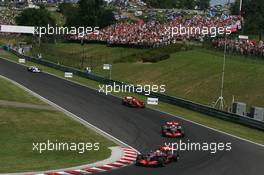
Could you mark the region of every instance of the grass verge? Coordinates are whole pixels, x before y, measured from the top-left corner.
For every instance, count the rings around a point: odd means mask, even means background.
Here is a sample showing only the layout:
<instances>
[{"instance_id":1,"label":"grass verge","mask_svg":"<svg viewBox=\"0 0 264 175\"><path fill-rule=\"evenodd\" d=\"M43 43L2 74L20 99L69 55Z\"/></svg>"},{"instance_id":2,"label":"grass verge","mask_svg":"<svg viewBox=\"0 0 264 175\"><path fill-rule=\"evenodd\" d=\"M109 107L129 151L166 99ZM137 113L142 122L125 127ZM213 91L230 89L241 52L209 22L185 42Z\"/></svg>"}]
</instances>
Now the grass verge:
<instances>
[{"instance_id":1,"label":"grass verge","mask_svg":"<svg viewBox=\"0 0 264 175\"><path fill-rule=\"evenodd\" d=\"M0 173L4 173L32 171L37 171L55 169L70 167L94 162L108 158L111 154L109 147L115 145L114 143L81 124L66 116L63 113L54 111L19 108L0 107L0 153L1 157L0 162ZM48 140L57 143L92 143L99 143L100 149L97 151L83 151L84 147L80 144L79 147L80 151L45 151L40 154L37 150L33 150L33 143L43 142L47 143ZM30 95L6 80L0 79L0 92L5 92L0 94L0 100L8 100L38 104L46 104Z\"/></svg>"},{"instance_id":2,"label":"grass verge","mask_svg":"<svg viewBox=\"0 0 264 175\"><path fill-rule=\"evenodd\" d=\"M10 82L3 79L0 79L0 99L2 100L13 101L26 103L37 104L46 104L37 98L32 96L26 92L19 88L18 88Z\"/></svg>"}]
</instances>

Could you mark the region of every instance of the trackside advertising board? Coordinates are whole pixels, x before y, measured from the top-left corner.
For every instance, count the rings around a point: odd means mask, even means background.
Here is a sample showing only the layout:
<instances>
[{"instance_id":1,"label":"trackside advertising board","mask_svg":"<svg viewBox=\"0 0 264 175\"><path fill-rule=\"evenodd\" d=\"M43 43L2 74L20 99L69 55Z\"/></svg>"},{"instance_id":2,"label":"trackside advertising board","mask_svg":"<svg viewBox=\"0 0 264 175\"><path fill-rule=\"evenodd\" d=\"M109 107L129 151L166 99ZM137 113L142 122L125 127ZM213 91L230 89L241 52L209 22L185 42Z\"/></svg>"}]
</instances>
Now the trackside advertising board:
<instances>
[{"instance_id":1,"label":"trackside advertising board","mask_svg":"<svg viewBox=\"0 0 264 175\"><path fill-rule=\"evenodd\" d=\"M147 98L147 104L154 105L158 105L158 98L149 98L151 97Z\"/></svg>"},{"instance_id":2,"label":"trackside advertising board","mask_svg":"<svg viewBox=\"0 0 264 175\"><path fill-rule=\"evenodd\" d=\"M73 77L73 73L71 72L65 72L64 77L67 78L72 78Z\"/></svg>"},{"instance_id":3,"label":"trackside advertising board","mask_svg":"<svg viewBox=\"0 0 264 175\"><path fill-rule=\"evenodd\" d=\"M19 58L18 61L19 63L23 63L24 64L26 62L25 59Z\"/></svg>"},{"instance_id":4,"label":"trackside advertising board","mask_svg":"<svg viewBox=\"0 0 264 175\"><path fill-rule=\"evenodd\" d=\"M104 70L110 70L111 69L111 65L109 64L104 64L103 67Z\"/></svg>"},{"instance_id":5,"label":"trackside advertising board","mask_svg":"<svg viewBox=\"0 0 264 175\"><path fill-rule=\"evenodd\" d=\"M248 39L250 38L247 36L243 35L239 35L239 39L249 40Z\"/></svg>"},{"instance_id":6,"label":"trackside advertising board","mask_svg":"<svg viewBox=\"0 0 264 175\"><path fill-rule=\"evenodd\" d=\"M21 33L30 34L34 34L35 28L32 26L23 26L7 25L1 25L0 28L0 32L15 33Z\"/></svg>"}]
</instances>

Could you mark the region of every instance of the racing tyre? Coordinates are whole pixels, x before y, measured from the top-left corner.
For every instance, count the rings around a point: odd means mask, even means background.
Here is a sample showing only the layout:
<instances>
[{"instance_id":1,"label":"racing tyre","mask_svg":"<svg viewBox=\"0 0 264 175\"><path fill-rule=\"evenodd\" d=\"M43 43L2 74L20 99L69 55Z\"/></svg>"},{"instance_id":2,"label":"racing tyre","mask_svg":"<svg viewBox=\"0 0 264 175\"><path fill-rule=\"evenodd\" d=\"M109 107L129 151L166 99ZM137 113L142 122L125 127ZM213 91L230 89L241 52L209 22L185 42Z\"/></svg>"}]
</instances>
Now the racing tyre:
<instances>
[{"instance_id":1,"label":"racing tyre","mask_svg":"<svg viewBox=\"0 0 264 175\"><path fill-rule=\"evenodd\" d=\"M183 130L182 133L181 138L185 137L185 132Z\"/></svg>"},{"instance_id":2,"label":"racing tyre","mask_svg":"<svg viewBox=\"0 0 264 175\"><path fill-rule=\"evenodd\" d=\"M165 166L165 162L164 158L159 158L158 161L158 166L160 167L164 167Z\"/></svg>"},{"instance_id":3,"label":"racing tyre","mask_svg":"<svg viewBox=\"0 0 264 175\"><path fill-rule=\"evenodd\" d=\"M161 132L163 134L160 134L164 137L166 137L166 135L164 129L162 127Z\"/></svg>"},{"instance_id":4,"label":"racing tyre","mask_svg":"<svg viewBox=\"0 0 264 175\"><path fill-rule=\"evenodd\" d=\"M136 166L140 166L140 162L139 164L140 159L142 159L142 156L140 155L138 155L136 159L136 163L135 164Z\"/></svg>"},{"instance_id":5,"label":"racing tyre","mask_svg":"<svg viewBox=\"0 0 264 175\"><path fill-rule=\"evenodd\" d=\"M179 155L175 155L173 158L173 161L177 162L179 159Z\"/></svg>"}]
</instances>

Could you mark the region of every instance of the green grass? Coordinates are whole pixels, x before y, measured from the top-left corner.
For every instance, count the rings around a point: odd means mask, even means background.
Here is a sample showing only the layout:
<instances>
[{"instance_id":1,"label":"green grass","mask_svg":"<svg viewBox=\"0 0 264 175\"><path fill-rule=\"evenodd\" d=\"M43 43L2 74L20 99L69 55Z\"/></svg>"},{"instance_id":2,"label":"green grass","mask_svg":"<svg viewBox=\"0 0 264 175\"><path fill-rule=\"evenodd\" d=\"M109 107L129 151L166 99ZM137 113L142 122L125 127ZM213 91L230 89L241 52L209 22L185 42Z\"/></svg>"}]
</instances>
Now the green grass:
<instances>
[{"instance_id":1,"label":"green grass","mask_svg":"<svg viewBox=\"0 0 264 175\"><path fill-rule=\"evenodd\" d=\"M147 106L149 107L163 111L168 112L174 115L183 117L183 118L214 128L236 136L250 140L257 143L264 144L264 132L244 126L219 119L205 115L182 108L176 106L161 102L158 106ZM71 79L71 80L75 81L84 85L97 89L99 84L97 82L86 79L81 77L75 76ZM54 74L62 78L63 78L63 72L46 67L39 65L43 70ZM131 94L137 97L145 101L146 101L146 97L135 94ZM129 94L123 93L113 94L122 97ZM17 58L13 59L10 53L9 56L12 60L17 61ZM31 65L34 63L27 62L27 65Z\"/></svg>"},{"instance_id":2,"label":"green grass","mask_svg":"<svg viewBox=\"0 0 264 175\"><path fill-rule=\"evenodd\" d=\"M62 43L52 44L42 43L40 49L37 47L33 49L32 53L28 54L35 56L40 52L45 57L54 62L78 68L84 68L89 65L93 65L93 67L101 65L105 63L110 63L116 60L135 54L139 54L144 51L141 49L130 49L119 47L109 47L103 44L86 44L82 46L78 43ZM81 63L84 59L83 67Z\"/></svg>"},{"instance_id":3,"label":"green grass","mask_svg":"<svg viewBox=\"0 0 264 175\"><path fill-rule=\"evenodd\" d=\"M31 109L0 107L0 157L1 155L0 164L0 173L5 173L31 171L35 171L55 169L75 166L98 161L108 158L111 155L110 146L115 146L115 144L107 139L73 120L62 113L52 111ZM55 142L65 142L69 143L71 142L78 143L83 142L100 143L100 151L87 151L83 154L73 151L53 151L40 153L36 151L32 151L33 147L33 143L40 142L47 142L47 140ZM4 100L22 102L36 104L46 104L4 79L0 79L0 99ZM8 53L3 54L8 55L13 59L17 60L18 59Z\"/></svg>"},{"instance_id":4,"label":"green grass","mask_svg":"<svg viewBox=\"0 0 264 175\"><path fill-rule=\"evenodd\" d=\"M0 153L1 157L0 162L0 173L20 172L29 171L36 171L60 168L70 167L105 159L110 156L111 152L107 147L115 145L111 142L80 124L65 116L59 112L40 110L6 108L0 108ZM40 153L36 151L32 151L33 147L32 143L41 142L47 142L47 140L55 142L65 142L69 143L72 142L76 143L85 142L89 142L93 143L98 142L100 143L100 151L87 151L83 154L80 154L74 151L53 151Z\"/></svg>"},{"instance_id":5,"label":"green grass","mask_svg":"<svg viewBox=\"0 0 264 175\"><path fill-rule=\"evenodd\" d=\"M94 88L98 88L98 83L94 81L84 78L77 76L73 76L72 80L73 80L80 83L85 84L86 84L93 87ZM67 79L65 78L64 77L64 72L45 66L41 65L38 65L38 66L40 69L45 71L58 76L64 79ZM16 57L17 56L8 52L4 51L5 52L0 52L0 57L6 58L11 60L15 62L18 62L18 58ZM25 65L27 66L31 66L36 65L35 63L27 61Z\"/></svg>"},{"instance_id":6,"label":"green grass","mask_svg":"<svg viewBox=\"0 0 264 175\"><path fill-rule=\"evenodd\" d=\"M159 84L157 85L166 84L166 94L191 100L200 103L210 105L220 96L220 82L223 60L223 54L219 52L215 52L203 49L194 49L194 50L179 52L171 55L170 59L165 60L154 64L128 63L118 63L113 65L112 75L113 79L136 84ZM236 101L241 101L246 103L250 106L264 106L264 100L263 96L264 92L264 61L262 60L251 59L237 56L227 56L226 65L224 91L224 96L227 104L230 105L234 96ZM106 75L108 73L100 68L95 68L94 73L102 75Z\"/></svg>"},{"instance_id":7,"label":"green grass","mask_svg":"<svg viewBox=\"0 0 264 175\"><path fill-rule=\"evenodd\" d=\"M19 43L17 42L28 42L26 43L32 42L32 38L24 35L20 35L18 38L18 36L10 35L4 35L6 36L1 36L0 39L0 45L4 45L8 44L11 45L15 45Z\"/></svg>"},{"instance_id":8,"label":"green grass","mask_svg":"<svg viewBox=\"0 0 264 175\"><path fill-rule=\"evenodd\" d=\"M36 104L46 104L37 98L33 97L23 90L19 88L10 82L3 79L0 79L0 100L4 100L20 102Z\"/></svg>"},{"instance_id":9,"label":"green grass","mask_svg":"<svg viewBox=\"0 0 264 175\"><path fill-rule=\"evenodd\" d=\"M65 24L65 20L62 14L57 12L52 11L51 14L51 16L55 19L55 23L59 26L64 26Z\"/></svg>"}]
</instances>

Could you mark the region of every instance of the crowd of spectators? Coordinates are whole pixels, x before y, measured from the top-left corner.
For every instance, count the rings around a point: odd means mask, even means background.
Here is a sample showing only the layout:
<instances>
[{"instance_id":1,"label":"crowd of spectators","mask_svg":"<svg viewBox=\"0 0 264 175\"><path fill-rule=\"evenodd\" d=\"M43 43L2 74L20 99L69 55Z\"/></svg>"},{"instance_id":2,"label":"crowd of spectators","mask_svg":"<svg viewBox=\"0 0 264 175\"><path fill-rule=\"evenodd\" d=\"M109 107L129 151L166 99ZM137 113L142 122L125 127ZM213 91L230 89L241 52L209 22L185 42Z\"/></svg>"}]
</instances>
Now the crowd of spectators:
<instances>
[{"instance_id":1,"label":"crowd of spectators","mask_svg":"<svg viewBox=\"0 0 264 175\"><path fill-rule=\"evenodd\" d=\"M264 45L262 40L261 39L258 43L256 40L240 39L230 39L221 38L213 40L212 39L213 46L216 48L224 49L226 43L226 48L227 52L232 53L234 53L247 56L251 56L264 57Z\"/></svg>"},{"instance_id":2,"label":"crowd of spectators","mask_svg":"<svg viewBox=\"0 0 264 175\"><path fill-rule=\"evenodd\" d=\"M16 14L12 9L4 8L6 9L1 9L0 12L0 25L14 25L15 23L15 18ZM9 33L1 33L0 31L0 35L9 35Z\"/></svg>"},{"instance_id":3,"label":"crowd of spectators","mask_svg":"<svg viewBox=\"0 0 264 175\"><path fill-rule=\"evenodd\" d=\"M15 12L11 9L1 9L0 12L0 23L1 25L5 24L6 25L11 25L15 24L15 16L16 16Z\"/></svg>"},{"instance_id":4,"label":"crowd of spectators","mask_svg":"<svg viewBox=\"0 0 264 175\"><path fill-rule=\"evenodd\" d=\"M126 45L149 46L156 47L173 43L180 40L202 40L206 37L210 37L211 34L209 32L207 35L197 32L190 33L189 31L184 34L179 32L172 35L171 29L168 33L168 29L181 26L187 29L192 27L201 29L204 27L208 28L213 27L219 28L220 27L231 27L236 30L239 26L240 16L226 16L225 18L221 17L208 17L196 15L191 18L186 18L183 16L178 16L171 20L162 23L158 21L140 22L130 22L126 21L117 23L101 29L98 35L92 34L84 36L83 40L90 41L96 41L105 42L109 44L121 45ZM78 36L71 36L71 40L80 40L83 38L78 38Z\"/></svg>"}]
</instances>

